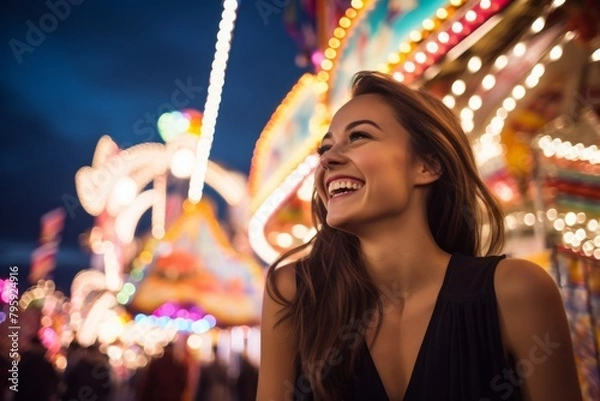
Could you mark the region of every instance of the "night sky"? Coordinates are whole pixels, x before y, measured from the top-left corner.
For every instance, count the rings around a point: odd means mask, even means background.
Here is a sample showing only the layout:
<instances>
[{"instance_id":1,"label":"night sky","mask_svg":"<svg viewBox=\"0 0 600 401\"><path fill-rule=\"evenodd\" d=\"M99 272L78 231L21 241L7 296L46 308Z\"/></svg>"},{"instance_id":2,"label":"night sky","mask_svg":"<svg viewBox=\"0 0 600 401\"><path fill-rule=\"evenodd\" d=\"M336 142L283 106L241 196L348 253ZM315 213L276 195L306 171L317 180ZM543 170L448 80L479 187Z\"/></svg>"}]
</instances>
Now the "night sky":
<instances>
[{"instance_id":1,"label":"night sky","mask_svg":"<svg viewBox=\"0 0 600 401\"><path fill-rule=\"evenodd\" d=\"M9 265L19 265L24 280L31 252L39 243L39 216L76 198L74 175L79 168L90 163L97 140L104 134L108 134L125 147L145 141L162 141L154 127L162 104L171 103L172 94L183 84L190 86L187 107L203 110L222 6L219 0L158 1L154 2L128 1L71 0L27 1L10 0L3 2L0 14L0 31L3 43L0 85L2 145L0 151L1 174L0 187L0 277L7 277ZM211 159L247 173L255 141L274 110L303 72L293 64L298 49L283 27L282 13L262 17L253 0L244 0L239 8L212 151ZM88 255L80 250L78 235L90 227L94 220L81 208L71 208L66 223L54 277L62 290L68 291L69 280L78 270L88 267ZM46 31L39 37L34 33L42 26Z\"/></svg>"}]
</instances>

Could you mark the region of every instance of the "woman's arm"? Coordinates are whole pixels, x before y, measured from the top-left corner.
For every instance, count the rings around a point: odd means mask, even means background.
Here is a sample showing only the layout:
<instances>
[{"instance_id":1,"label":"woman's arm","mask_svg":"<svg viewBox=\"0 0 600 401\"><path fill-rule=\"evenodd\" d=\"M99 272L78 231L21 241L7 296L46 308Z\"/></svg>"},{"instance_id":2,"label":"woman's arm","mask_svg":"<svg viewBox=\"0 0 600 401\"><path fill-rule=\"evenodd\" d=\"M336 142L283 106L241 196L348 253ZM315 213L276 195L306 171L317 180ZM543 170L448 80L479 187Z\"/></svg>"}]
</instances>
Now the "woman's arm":
<instances>
[{"instance_id":1,"label":"woman's arm","mask_svg":"<svg viewBox=\"0 0 600 401\"><path fill-rule=\"evenodd\" d=\"M534 401L580 401L582 397L576 370L570 333L561 297L557 287L550 275L537 265L528 261L517 259L504 259L499 263L495 277L495 286L501 323L503 327L503 338L507 349L515 358L516 379L520 385L527 400Z\"/></svg>"},{"instance_id":2,"label":"woman's arm","mask_svg":"<svg viewBox=\"0 0 600 401\"><path fill-rule=\"evenodd\" d=\"M261 354L257 395L257 401L292 401L295 376L294 358L295 354L292 341L293 331L293 323L287 320L276 325L283 306L270 297L265 289L263 300L261 327ZM286 265L274 271L276 287L287 300L292 300L296 292L295 271L293 265Z\"/></svg>"}]
</instances>

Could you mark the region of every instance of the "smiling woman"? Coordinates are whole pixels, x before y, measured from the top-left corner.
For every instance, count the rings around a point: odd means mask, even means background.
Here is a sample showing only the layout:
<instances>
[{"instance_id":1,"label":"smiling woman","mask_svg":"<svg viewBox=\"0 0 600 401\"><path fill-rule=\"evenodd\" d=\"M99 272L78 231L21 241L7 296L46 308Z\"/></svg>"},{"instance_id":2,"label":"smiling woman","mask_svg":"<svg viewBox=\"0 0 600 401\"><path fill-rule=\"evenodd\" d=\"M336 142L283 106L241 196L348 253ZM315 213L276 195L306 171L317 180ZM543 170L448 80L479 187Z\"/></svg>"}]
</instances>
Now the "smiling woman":
<instances>
[{"instance_id":1,"label":"smiling woman","mask_svg":"<svg viewBox=\"0 0 600 401\"><path fill-rule=\"evenodd\" d=\"M319 230L309 243L283 255L270 267L263 307L261 367L257 400L577 400L581 399L566 320L558 290L550 277L538 266L522 260L494 256L503 248L503 217L498 206L479 177L470 144L455 116L439 101L423 91L412 90L383 74L363 71L354 77L351 99L335 115L319 149L320 162L315 174L315 191L311 207ZM291 264L280 266L283 260L310 247L308 255Z\"/></svg>"}]
</instances>

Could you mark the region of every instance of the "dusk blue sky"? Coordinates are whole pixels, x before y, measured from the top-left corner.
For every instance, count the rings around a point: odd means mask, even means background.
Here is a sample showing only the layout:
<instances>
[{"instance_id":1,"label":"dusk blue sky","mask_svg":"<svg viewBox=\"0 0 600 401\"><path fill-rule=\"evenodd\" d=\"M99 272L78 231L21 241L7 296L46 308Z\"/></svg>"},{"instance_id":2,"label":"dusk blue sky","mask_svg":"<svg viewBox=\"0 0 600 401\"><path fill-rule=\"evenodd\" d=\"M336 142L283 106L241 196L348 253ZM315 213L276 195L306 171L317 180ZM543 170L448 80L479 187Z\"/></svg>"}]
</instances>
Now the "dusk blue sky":
<instances>
[{"instance_id":1,"label":"dusk blue sky","mask_svg":"<svg viewBox=\"0 0 600 401\"><path fill-rule=\"evenodd\" d=\"M0 15L0 29L3 44L0 80L2 145L0 149L0 161L2 168L0 211L0 277L7 276L8 266L19 265L24 274L28 266L31 251L38 245L40 216L51 209L64 205L64 199L75 199L74 175L79 168L90 163L97 140L106 132L120 144L129 146L147 140L160 141L158 134L140 135L133 125L145 128L155 127L145 119L151 114L155 122L161 104L169 103L180 82L204 89L193 94L188 107L203 110L222 6L220 0L150 1L126 1L71 0L69 15L63 18L41 39L32 35L32 26L51 23L49 4L57 4L68 0L30 1L7 0ZM248 172L255 141L274 110L303 72L293 64L298 49L284 30L281 13L262 18L254 0L243 0L240 6L236 23L211 158L241 171ZM81 208L76 208L67 219L55 277L64 288L77 270L87 267L88 256L79 250L77 236L92 225L92 218Z\"/></svg>"}]
</instances>

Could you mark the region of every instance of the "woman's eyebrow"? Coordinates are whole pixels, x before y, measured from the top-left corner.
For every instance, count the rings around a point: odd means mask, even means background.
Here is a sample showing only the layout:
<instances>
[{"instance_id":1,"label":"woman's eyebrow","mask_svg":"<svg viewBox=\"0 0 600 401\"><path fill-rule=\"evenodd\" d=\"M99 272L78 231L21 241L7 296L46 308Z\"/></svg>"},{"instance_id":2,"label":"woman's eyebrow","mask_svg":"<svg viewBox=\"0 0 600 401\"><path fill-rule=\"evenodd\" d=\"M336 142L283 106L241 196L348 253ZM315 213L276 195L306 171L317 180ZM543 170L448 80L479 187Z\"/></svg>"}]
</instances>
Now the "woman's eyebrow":
<instances>
[{"instance_id":1,"label":"woman's eyebrow","mask_svg":"<svg viewBox=\"0 0 600 401\"><path fill-rule=\"evenodd\" d=\"M362 124L366 124L371 125L380 130L382 129L376 123L371 120L365 119L361 120L353 121L346 126L346 131L350 130L355 127Z\"/></svg>"},{"instance_id":2,"label":"woman's eyebrow","mask_svg":"<svg viewBox=\"0 0 600 401\"><path fill-rule=\"evenodd\" d=\"M345 130L347 131L352 129L359 125L364 124L372 125L373 126L381 131L381 129L379 125L372 121L367 119L362 119L364 120L358 120L351 122L347 125ZM333 136L331 132L327 132L322 139L322 141L329 139Z\"/></svg>"}]
</instances>

